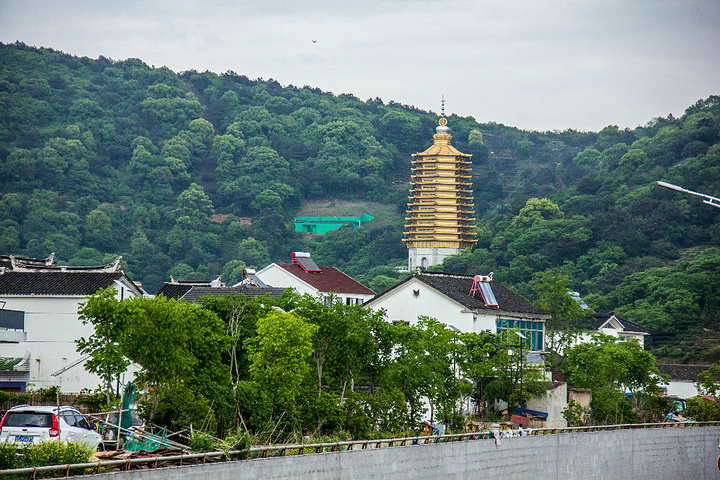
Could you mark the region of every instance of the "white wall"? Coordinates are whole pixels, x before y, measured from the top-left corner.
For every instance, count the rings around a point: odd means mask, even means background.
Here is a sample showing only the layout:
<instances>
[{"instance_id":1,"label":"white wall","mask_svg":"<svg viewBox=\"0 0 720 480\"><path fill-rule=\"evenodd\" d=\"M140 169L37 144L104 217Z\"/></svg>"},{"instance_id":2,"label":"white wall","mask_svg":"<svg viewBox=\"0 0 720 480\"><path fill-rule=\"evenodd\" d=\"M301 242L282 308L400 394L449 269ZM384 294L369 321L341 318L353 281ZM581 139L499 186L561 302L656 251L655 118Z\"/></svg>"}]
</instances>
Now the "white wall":
<instances>
[{"instance_id":1,"label":"white wall","mask_svg":"<svg viewBox=\"0 0 720 480\"><path fill-rule=\"evenodd\" d=\"M268 286L286 288L291 288L300 295L308 294L316 296L325 296L330 294L326 292L321 292L316 288L300 279L283 268L274 263L266 267L256 273L257 277ZM348 298L352 299L352 304L358 303L361 304L372 298L375 295L354 293L337 292L333 293L341 302L345 303Z\"/></svg>"},{"instance_id":2,"label":"white wall","mask_svg":"<svg viewBox=\"0 0 720 480\"><path fill-rule=\"evenodd\" d=\"M426 316L434 318L447 325L452 325L463 333L481 331L487 328L495 332L495 321L489 322L487 318L483 318L478 322L473 322L473 312L464 308L455 302L423 283L413 278L396 288L389 294L372 302L368 307L376 311L385 308L387 321L405 321L413 325L417 324L419 316ZM480 324L480 330L476 330L476 323ZM415 291L419 292L416 296Z\"/></svg>"},{"instance_id":3,"label":"white wall","mask_svg":"<svg viewBox=\"0 0 720 480\"><path fill-rule=\"evenodd\" d=\"M668 396L676 396L682 399L692 398L699 395L700 393L696 387L694 382L688 381L683 381L671 380L669 384L666 387Z\"/></svg>"},{"instance_id":4,"label":"white wall","mask_svg":"<svg viewBox=\"0 0 720 480\"><path fill-rule=\"evenodd\" d=\"M298 294L302 295L306 294L317 295L318 290L295 276L291 274L281 267L274 263L266 267L256 273L257 277L268 286L288 288L293 288Z\"/></svg>"},{"instance_id":5,"label":"white wall","mask_svg":"<svg viewBox=\"0 0 720 480\"><path fill-rule=\"evenodd\" d=\"M530 400L526 402L526 408L531 410L540 411L548 413L548 417L544 424L544 428L562 428L567 427L567 421L563 416L563 411L567 406L567 384L564 383L551 390L547 390L544 395Z\"/></svg>"},{"instance_id":6,"label":"white wall","mask_svg":"<svg viewBox=\"0 0 720 480\"><path fill-rule=\"evenodd\" d=\"M3 343L0 347L0 355L7 357L23 357L26 352L30 351L29 374L25 379L20 380L17 372L3 376L0 372L0 381L24 381L28 382L28 388L35 389L58 385L62 393L78 393L85 388L93 390L102 382L97 375L87 372L81 363L56 376L51 375L80 359L82 355L77 351L75 340L93 335L94 327L90 324L84 326L77 313L80 303L85 301L86 297L74 296L2 296L0 300L6 302L5 309L25 311L25 323L26 341L18 343ZM132 296L132 290L123 288L115 297L119 299L122 294L126 299Z\"/></svg>"},{"instance_id":7,"label":"white wall","mask_svg":"<svg viewBox=\"0 0 720 480\"><path fill-rule=\"evenodd\" d=\"M155 469L141 469L97 474L92 477L97 480L227 480L247 479L284 480L303 478L321 480L354 479L417 480L439 479L470 480L480 479L509 480L627 479L640 480L718 479L717 465L719 426L691 428L626 429L608 431L536 435L513 438L472 440L443 443L410 445L375 449L372 443L366 450L357 445L351 450L304 455L290 455L241 461L212 463Z\"/></svg>"},{"instance_id":8,"label":"white wall","mask_svg":"<svg viewBox=\"0 0 720 480\"><path fill-rule=\"evenodd\" d=\"M461 249L452 248L430 247L415 247L408 250L408 268L411 272L418 267L427 268L442 263L448 256L459 254Z\"/></svg>"}]
</instances>

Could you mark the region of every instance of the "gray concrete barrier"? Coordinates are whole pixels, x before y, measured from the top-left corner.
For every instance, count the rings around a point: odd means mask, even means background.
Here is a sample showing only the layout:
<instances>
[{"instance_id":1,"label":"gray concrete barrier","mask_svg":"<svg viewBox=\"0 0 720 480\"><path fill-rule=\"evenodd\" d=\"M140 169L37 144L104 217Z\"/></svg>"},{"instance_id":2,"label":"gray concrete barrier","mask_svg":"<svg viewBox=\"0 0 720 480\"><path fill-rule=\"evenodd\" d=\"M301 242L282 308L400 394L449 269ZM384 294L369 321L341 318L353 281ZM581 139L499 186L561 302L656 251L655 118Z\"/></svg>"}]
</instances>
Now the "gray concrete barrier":
<instances>
[{"instance_id":1,"label":"gray concrete barrier","mask_svg":"<svg viewBox=\"0 0 720 480\"><path fill-rule=\"evenodd\" d=\"M470 479L516 480L529 478L533 480L610 479L720 479L717 465L720 425L710 427L637 429L556 434L501 439L498 445L493 439L438 444L418 445L378 449L346 451L298 456L267 458L233 462L98 474L91 477L98 480L141 480L161 478L167 480L313 479L317 480L374 479L392 480L435 479L439 480Z\"/></svg>"}]
</instances>

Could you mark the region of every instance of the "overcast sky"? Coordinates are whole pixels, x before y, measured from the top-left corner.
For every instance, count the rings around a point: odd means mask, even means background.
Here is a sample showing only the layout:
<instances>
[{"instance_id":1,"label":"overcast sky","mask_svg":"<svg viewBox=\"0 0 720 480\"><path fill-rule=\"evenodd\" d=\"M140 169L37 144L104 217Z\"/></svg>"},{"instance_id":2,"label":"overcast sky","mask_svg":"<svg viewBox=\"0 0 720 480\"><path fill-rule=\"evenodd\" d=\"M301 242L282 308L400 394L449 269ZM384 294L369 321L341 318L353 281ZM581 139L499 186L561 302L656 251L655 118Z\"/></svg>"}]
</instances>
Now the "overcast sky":
<instances>
[{"instance_id":1,"label":"overcast sky","mask_svg":"<svg viewBox=\"0 0 720 480\"><path fill-rule=\"evenodd\" d=\"M231 70L251 78L272 78L284 85L311 86L337 94L351 93L363 100L376 97L439 112L441 95L446 95L446 112L533 130L574 129L596 131L610 124L633 128L659 116L680 115L693 102L720 93L720 0L561 0L550 2L538 0L385 0L379 1L311 0L202 1L0 0L0 41L48 47L78 56L140 59L149 65L166 66L177 72L191 69L221 73Z\"/></svg>"}]
</instances>

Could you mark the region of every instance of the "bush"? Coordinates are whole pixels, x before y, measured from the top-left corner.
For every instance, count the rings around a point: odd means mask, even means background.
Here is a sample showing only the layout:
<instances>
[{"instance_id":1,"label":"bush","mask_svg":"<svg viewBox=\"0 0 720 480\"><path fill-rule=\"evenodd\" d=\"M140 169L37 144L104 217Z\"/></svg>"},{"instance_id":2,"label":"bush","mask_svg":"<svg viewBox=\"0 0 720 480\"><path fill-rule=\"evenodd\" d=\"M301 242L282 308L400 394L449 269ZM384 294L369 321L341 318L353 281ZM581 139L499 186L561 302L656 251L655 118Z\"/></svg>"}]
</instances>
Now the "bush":
<instances>
[{"instance_id":1,"label":"bush","mask_svg":"<svg viewBox=\"0 0 720 480\"><path fill-rule=\"evenodd\" d=\"M574 400L570 400L567 407L562 412L563 417L567 420L568 426L572 427L583 426L587 425L589 421L590 413L589 409L584 407Z\"/></svg>"},{"instance_id":2,"label":"bush","mask_svg":"<svg viewBox=\"0 0 720 480\"><path fill-rule=\"evenodd\" d=\"M173 385L162 385L156 388L154 394L150 398L142 400L138 403L138 416L147 423L154 423L171 431L180 431L192 427L200 431L216 433L217 429L217 422L214 411L206 398L201 394L180 383Z\"/></svg>"},{"instance_id":3,"label":"bush","mask_svg":"<svg viewBox=\"0 0 720 480\"><path fill-rule=\"evenodd\" d=\"M217 450L215 440L210 436L206 434L199 432L195 432L195 433L190 440L190 447L193 451L202 452L213 451Z\"/></svg>"},{"instance_id":4,"label":"bush","mask_svg":"<svg viewBox=\"0 0 720 480\"><path fill-rule=\"evenodd\" d=\"M715 421L720 420L720 409L717 402L710 401L702 397L694 397L687 400L684 415L696 421Z\"/></svg>"},{"instance_id":5,"label":"bush","mask_svg":"<svg viewBox=\"0 0 720 480\"><path fill-rule=\"evenodd\" d=\"M89 413L96 413L104 411L108 409L106 393L99 389L92 392L88 389L82 389L77 399L77 404L86 406Z\"/></svg>"},{"instance_id":6,"label":"bush","mask_svg":"<svg viewBox=\"0 0 720 480\"><path fill-rule=\"evenodd\" d=\"M38 389L39 395L40 404L53 405L57 403L60 391L58 386L52 386L45 388Z\"/></svg>"},{"instance_id":7,"label":"bush","mask_svg":"<svg viewBox=\"0 0 720 480\"><path fill-rule=\"evenodd\" d=\"M92 460L93 452L90 448L80 443L52 441L24 446L20 446L16 444L7 442L0 444L0 469L11 469L18 468L87 463ZM38 473L37 476L53 476L55 472L44 472L44 474ZM70 472L77 474L83 473L83 469L75 469Z\"/></svg>"},{"instance_id":8,"label":"bush","mask_svg":"<svg viewBox=\"0 0 720 480\"><path fill-rule=\"evenodd\" d=\"M17 466L16 466L18 462L17 457L18 449L17 444L4 441L6 442L0 443L0 470L18 468Z\"/></svg>"},{"instance_id":9,"label":"bush","mask_svg":"<svg viewBox=\"0 0 720 480\"><path fill-rule=\"evenodd\" d=\"M224 451L227 455L229 451L238 451L241 452L232 456L233 459L244 459L248 458L250 448L251 444L249 435L241 429L237 429L237 431L233 434L228 435L223 442L220 442L217 446Z\"/></svg>"}]
</instances>

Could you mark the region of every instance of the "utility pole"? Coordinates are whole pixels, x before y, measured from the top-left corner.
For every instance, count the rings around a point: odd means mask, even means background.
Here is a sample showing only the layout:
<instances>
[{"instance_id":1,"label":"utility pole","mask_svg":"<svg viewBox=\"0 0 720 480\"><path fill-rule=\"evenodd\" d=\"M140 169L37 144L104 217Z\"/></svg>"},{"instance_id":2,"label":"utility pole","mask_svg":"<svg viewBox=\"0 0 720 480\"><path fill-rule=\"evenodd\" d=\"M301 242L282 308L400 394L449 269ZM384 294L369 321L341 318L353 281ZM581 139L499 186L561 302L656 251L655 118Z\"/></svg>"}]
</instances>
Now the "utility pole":
<instances>
[{"instance_id":1,"label":"utility pole","mask_svg":"<svg viewBox=\"0 0 720 480\"><path fill-rule=\"evenodd\" d=\"M703 198L703 203L711 205L720 208L720 199L712 196L700 193L693 191L665 182L661 181L657 181L658 185L669 189L701 197Z\"/></svg>"},{"instance_id":2,"label":"utility pole","mask_svg":"<svg viewBox=\"0 0 720 480\"><path fill-rule=\"evenodd\" d=\"M524 408L523 405L523 355L522 351L524 342L527 338L525 335L518 331L513 332L521 338L520 343L520 353L519 351L520 358L519 360L520 364L520 408Z\"/></svg>"}]
</instances>

